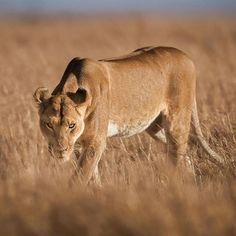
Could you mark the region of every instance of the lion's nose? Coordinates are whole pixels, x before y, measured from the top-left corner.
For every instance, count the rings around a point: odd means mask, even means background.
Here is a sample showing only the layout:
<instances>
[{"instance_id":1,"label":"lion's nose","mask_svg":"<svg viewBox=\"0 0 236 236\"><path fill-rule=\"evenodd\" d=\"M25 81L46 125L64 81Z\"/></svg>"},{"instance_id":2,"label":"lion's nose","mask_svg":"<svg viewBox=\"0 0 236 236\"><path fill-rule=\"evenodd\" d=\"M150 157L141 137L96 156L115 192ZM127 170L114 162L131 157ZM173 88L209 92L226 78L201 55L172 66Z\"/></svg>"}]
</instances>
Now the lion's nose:
<instances>
[{"instance_id":1,"label":"lion's nose","mask_svg":"<svg viewBox=\"0 0 236 236\"><path fill-rule=\"evenodd\" d=\"M65 140L59 140L58 144L59 146L60 151L67 151L68 149L67 142L66 144Z\"/></svg>"},{"instance_id":2,"label":"lion's nose","mask_svg":"<svg viewBox=\"0 0 236 236\"><path fill-rule=\"evenodd\" d=\"M68 147L65 148L60 150L61 152L65 152L68 151Z\"/></svg>"}]
</instances>

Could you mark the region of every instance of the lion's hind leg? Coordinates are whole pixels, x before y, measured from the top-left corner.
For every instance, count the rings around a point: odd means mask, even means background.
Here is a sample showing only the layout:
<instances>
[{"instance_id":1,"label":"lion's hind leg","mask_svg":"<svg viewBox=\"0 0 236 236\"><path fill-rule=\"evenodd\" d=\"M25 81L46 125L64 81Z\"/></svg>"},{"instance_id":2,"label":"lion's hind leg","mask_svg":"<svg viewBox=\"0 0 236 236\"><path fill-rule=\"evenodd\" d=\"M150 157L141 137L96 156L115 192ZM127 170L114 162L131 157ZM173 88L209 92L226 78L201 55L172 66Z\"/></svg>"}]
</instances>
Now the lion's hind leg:
<instances>
[{"instance_id":1,"label":"lion's hind leg","mask_svg":"<svg viewBox=\"0 0 236 236\"><path fill-rule=\"evenodd\" d=\"M164 116L163 124L166 135L167 141L167 149L168 155L170 158L173 164L177 166L178 169L185 170L187 169L189 173L190 172L194 174L194 168L191 160L187 155L187 151L188 141L191 123L191 110L186 108L185 109L171 113L168 113L171 115L168 115Z\"/></svg>"}]
</instances>

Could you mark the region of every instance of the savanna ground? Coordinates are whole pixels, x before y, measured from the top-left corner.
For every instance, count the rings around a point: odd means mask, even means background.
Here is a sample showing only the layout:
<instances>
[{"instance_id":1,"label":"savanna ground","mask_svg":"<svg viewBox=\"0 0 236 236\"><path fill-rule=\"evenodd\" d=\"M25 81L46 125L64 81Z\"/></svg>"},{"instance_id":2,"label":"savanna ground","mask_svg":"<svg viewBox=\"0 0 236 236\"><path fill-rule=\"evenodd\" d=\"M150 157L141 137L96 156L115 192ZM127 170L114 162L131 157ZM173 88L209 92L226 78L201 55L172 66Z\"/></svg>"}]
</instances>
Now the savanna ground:
<instances>
[{"instance_id":1,"label":"savanna ground","mask_svg":"<svg viewBox=\"0 0 236 236\"><path fill-rule=\"evenodd\" d=\"M183 18L135 15L131 16L114 17L47 18L0 18L0 81L0 110L1 114L0 133L0 235L231 235L236 234L236 164L235 160L236 90L236 20L224 17L213 17ZM62 166L57 165L49 156L45 142L40 132L38 124L37 109L31 96L38 86L47 86L52 90L58 82L69 60L75 56L101 58L117 56L146 45L164 45L173 46L183 50L194 60L198 71L197 98L202 129L212 148L218 152L225 160L225 165L220 167L208 161L208 157L192 137L189 147L189 155L193 158L197 174L197 183L176 175L168 163L163 147L145 134L126 139L115 138L108 141L107 149L99 166L102 177L102 187L93 186L83 187L78 184L68 186L68 180L74 168L73 162Z\"/></svg>"}]
</instances>

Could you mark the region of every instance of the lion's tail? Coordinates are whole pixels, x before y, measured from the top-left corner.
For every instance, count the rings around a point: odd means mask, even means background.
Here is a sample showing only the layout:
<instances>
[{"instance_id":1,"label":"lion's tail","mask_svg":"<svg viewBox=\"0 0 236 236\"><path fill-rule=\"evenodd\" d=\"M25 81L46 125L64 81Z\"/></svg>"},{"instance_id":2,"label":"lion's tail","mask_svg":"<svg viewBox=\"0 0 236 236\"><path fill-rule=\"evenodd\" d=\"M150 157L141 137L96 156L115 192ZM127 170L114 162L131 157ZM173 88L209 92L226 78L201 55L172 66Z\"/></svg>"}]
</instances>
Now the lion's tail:
<instances>
[{"instance_id":1,"label":"lion's tail","mask_svg":"<svg viewBox=\"0 0 236 236\"><path fill-rule=\"evenodd\" d=\"M209 155L212 159L212 160L216 161L221 164L225 162L224 161L222 157L220 156L214 151L210 148L202 133L198 116L196 100L195 98L194 101L192 113L192 119L194 128L198 139L200 143L203 148Z\"/></svg>"}]
</instances>

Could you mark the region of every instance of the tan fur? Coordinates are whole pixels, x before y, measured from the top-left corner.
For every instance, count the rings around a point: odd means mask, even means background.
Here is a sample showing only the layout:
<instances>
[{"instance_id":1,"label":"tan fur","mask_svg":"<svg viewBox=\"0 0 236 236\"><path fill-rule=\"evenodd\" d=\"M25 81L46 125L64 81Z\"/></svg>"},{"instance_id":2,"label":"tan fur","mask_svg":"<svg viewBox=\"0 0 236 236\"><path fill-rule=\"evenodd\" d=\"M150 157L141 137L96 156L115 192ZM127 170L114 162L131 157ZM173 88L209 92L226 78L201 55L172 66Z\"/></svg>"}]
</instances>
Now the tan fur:
<instances>
[{"instance_id":1,"label":"tan fur","mask_svg":"<svg viewBox=\"0 0 236 236\"><path fill-rule=\"evenodd\" d=\"M136 50L130 54L122 57L97 61L89 59L74 58L69 64L60 82L49 98L48 91L44 88L37 89L34 96L39 105L40 123L43 134L47 137L51 151L55 156L68 159L73 150L73 147L77 147L79 160L80 172L86 183L90 180L99 161L106 145L106 138L113 136L130 136L146 130L155 139L159 138L168 144L169 155L176 166L188 163L186 152L192 116L196 133L204 149L216 160L222 162L221 158L209 148L202 135L197 114L195 98L196 80L196 74L193 62L182 52L174 48L162 47L147 47ZM47 127L46 122L51 122L53 130ZM76 125L72 130L68 127L72 123Z\"/></svg>"}]
</instances>

